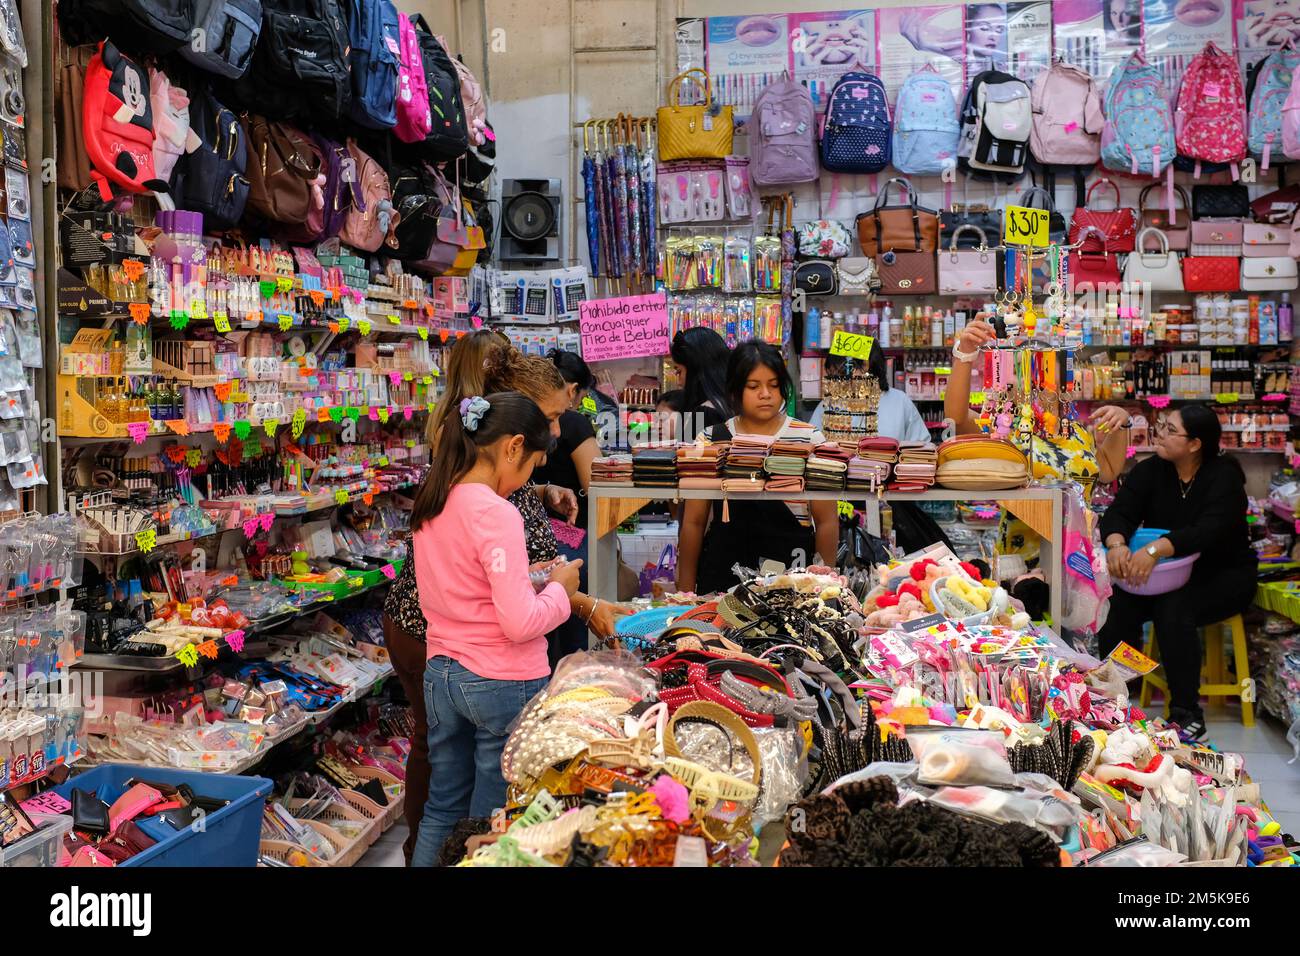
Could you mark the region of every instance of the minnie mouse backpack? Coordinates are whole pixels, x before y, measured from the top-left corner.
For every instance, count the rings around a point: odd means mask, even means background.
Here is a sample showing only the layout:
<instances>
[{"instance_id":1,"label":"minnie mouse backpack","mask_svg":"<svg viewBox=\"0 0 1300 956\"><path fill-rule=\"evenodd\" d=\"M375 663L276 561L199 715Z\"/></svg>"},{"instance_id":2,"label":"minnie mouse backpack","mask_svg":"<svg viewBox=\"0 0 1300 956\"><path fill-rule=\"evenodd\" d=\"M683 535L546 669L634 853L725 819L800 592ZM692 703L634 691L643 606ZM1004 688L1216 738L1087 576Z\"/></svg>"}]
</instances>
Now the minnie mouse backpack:
<instances>
[{"instance_id":1,"label":"minnie mouse backpack","mask_svg":"<svg viewBox=\"0 0 1300 956\"><path fill-rule=\"evenodd\" d=\"M83 132L87 154L92 166L92 179L104 201L109 202L122 193L167 192L168 184L157 177L154 164L154 137L149 78L144 68L123 55L110 41L104 40L88 65L83 100Z\"/></svg>"}]
</instances>

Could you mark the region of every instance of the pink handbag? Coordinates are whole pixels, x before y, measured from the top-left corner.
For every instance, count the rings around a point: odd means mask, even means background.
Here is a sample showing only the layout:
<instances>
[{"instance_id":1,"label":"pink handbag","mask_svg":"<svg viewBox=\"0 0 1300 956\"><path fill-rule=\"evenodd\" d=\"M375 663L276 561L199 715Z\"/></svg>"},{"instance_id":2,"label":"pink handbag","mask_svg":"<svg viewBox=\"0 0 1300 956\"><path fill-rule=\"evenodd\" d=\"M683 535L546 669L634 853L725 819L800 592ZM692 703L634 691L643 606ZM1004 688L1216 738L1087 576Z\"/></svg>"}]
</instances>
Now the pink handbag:
<instances>
[{"instance_id":1,"label":"pink handbag","mask_svg":"<svg viewBox=\"0 0 1300 956\"><path fill-rule=\"evenodd\" d=\"M1243 222L1236 220L1202 220L1191 222L1191 243L1196 244L1203 244L1229 246L1240 246L1243 241Z\"/></svg>"},{"instance_id":2,"label":"pink handbag","mask_svg":"<svg viewBox=\"0 0 1300 956\"><path fill-rule=\"evenodd\" d=\"M156 789L144 783L137 783L119 797L109 809L110 832L116 832L121 824L136 817L155 804L163 801L163 795Z\"/></svg>"},{"instance_id":3,"label":"pink handbag","mask_svg":"<svg viewBox=\"0 0 1300 956\"><path fill-rule=\"evenodd\" d=\"M1286 226L1263 223L1245 223L1243 229L1243 257L1249 258L1272 257L1284 257L1289 255L1290 235Z\"/></svg>"},{"instance_id":4,"label":"pink handbag","mask_svg":"<svg viewBox=\"0 0 1300 956\"><path fill-rule=\"evenodd\" d=\"M961 295L971 293L991 293L997 290L997 252L987 249L987 238L982 230L972 225L963 225L954 230L949 248L938 252L939 295ZM980 237L979 247L975 249L958 249L957 242L959 235L966 230L975 231Z\"/></svg>"}]
</instances>

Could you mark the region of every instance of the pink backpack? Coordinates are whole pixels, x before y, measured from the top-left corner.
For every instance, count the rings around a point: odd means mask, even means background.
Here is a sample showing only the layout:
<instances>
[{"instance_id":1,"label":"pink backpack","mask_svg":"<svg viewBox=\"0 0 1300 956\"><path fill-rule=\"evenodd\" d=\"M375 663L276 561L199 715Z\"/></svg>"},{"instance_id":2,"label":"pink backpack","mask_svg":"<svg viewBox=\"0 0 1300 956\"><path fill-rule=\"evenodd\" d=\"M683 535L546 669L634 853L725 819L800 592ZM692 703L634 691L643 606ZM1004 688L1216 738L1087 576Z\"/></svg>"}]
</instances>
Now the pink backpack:
<instances>
[{"instance_id":1,"label":"pink backpack","mask_svg":"<svg viewBox=\"0 0 1300 956\"><path fill-rule=\"evenodd\" d=\"M487 127L487 109L486 98L481 86L474 75L458 56L453 54L442 36L436 36L437 41L442 45L458 74L466 124L472 146L482 146L486 139L484 132Z\"/></svg>"},{"instance_id":2,"label":"pink backpack","mask_svg":"<svg viewBox=\"0 0 1300 956\"><path fill-rule=\"evenodd\" d=\"M1036 78L1032 92L1033 124L1030 139L1030 150L1040 163L1048 165L1092 165L1100 159L1100 140L1104 122L1100 94L1091 76L1074 66L1059 62Z\"/></svg>"},{"instance_id":3,"label":"pink backpack","mask_svg":"<svg viewBox=\"0 0 1300 956\"><path fill-rule=\"evenodd\" d=\"M1235 164L1245 158L1247 150L1246 127L1247 108L1240 73L1235 57L1225 53L1211 42L1193 60L1187 71L1180 90L1175 117L1176 144L1179 155L1198 162L1228 163L1233 165L1235 178Z\"/></svg>"},{"instance_id":4,"label":"pink backpack","mask_svg":"<svg viewBox=\"0 0 1300 956\"><path fill-rule=\"evenodd\" d=\"M421 51L412 23L405 13L399 13L400 57L396 108L397 120L393 133L402 141L408 143L422 142L432 129L432 116Z\"/></svg>"},{"instance_id":5,"label":"pink backpack","mask_svg":"<svg viewBox=\"0 0 1300 956\"><path fill-rule=\"evenodd\" d=\"M362 251L374 253L387 241L391 245L396 246L394 231L400 217L394 207L389 179L384 169L358 146L355 139L350 138L346 141L352 175L343 177L345 183L340 187L349 189L349 210L338 236L344 243Z\"/></svg>"}]
</instances>

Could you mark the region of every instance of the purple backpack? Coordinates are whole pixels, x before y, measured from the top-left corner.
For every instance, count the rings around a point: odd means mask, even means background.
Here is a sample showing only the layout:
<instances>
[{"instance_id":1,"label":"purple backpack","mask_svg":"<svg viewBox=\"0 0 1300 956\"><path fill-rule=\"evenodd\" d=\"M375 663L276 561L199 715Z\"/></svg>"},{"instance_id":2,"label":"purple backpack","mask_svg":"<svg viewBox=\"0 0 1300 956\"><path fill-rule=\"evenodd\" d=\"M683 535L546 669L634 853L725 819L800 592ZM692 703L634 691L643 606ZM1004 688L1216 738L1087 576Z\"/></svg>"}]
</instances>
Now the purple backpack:
<instances>
[{"instance_id":1,"label":"purple backpack","mask_svg":"<svg viewBox=\"0 0 1300 956\"><path fill-rule=\"evenodd\" d=\"M810 95L804 86L790 79L781 79L767 85L759 95L747 125L750 138L750 172L753 183L764 186L786 185L815 181L819 175L816 116Z\"/></svg>"}]
</instances>

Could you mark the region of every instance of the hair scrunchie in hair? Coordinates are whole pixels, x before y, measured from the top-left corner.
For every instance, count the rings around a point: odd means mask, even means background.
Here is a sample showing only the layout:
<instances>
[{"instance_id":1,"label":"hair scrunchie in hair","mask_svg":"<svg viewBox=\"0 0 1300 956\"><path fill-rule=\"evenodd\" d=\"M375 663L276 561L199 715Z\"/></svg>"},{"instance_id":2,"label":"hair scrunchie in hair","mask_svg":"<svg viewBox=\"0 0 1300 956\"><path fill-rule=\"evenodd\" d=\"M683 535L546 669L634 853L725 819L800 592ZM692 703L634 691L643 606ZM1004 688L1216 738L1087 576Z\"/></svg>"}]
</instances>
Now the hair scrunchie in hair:
<instances>
[{"instance_id":1,"label":"hair scrunchie in hair","mask_svg":"<svg viewBox=\"0 0 1300 956\"><path fill-rule=\"evenodd\" d=\"M465 429L470 432L476 431L482 419L491 407L487 400L479 396L473 396L464 399L460 402L459 409L462 422Z\"/></svg>"}]
</instances>

